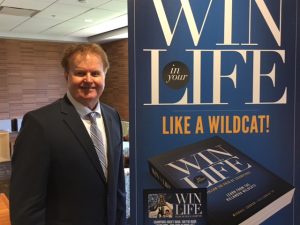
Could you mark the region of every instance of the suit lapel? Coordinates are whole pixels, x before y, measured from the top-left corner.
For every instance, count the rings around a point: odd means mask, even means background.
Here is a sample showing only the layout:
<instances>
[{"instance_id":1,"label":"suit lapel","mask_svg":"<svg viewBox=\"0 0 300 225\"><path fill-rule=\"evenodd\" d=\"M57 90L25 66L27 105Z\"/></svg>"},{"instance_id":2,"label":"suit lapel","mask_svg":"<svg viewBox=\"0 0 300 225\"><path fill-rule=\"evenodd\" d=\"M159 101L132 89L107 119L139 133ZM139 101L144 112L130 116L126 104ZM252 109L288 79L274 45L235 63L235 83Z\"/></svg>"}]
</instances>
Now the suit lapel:
<instances>
[{"instance_id":1,"label":"suit lapel","mask_svg":"<svg viewBox=\"0 0 300 225\"><path fill-rule=\"evenodd\" d=\"M106 180L97 155L96 151L95 151L93 143L79 115L76 110L70 102L66 96L62 99L61 104L61 112L63 116L63 119L66 124L74 135L85 151L90 159L92 163L102 179L105 181Z\"/></svg>"},{"instance_id":2,"label":"suit lapel","mask_svg":"<svg viewBox=\"0 0 300 225\"><path fill-rule=\"evenodd\" d=\"M112 149L112 145L111 141L112 141L111 137L112 137L111 133L112 129L112 120L110 114L106 111L104 107L101 106L101 111L103 118L107 140L107 148L108 166L108 181L112 180L111 179L111 177L114 173L114 153Z\"/></svg>"}]
</instances>

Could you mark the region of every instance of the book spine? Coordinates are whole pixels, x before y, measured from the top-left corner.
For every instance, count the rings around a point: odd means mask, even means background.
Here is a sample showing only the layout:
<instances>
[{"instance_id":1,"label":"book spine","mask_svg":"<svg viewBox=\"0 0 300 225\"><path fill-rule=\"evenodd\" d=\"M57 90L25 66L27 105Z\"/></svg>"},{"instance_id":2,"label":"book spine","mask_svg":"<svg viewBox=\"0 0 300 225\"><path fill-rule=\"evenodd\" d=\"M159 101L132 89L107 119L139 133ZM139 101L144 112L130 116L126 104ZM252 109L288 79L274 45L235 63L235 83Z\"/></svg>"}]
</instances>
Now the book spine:
<instances>
[{"instance_id":1,"label":"book spine","mask_svg":"<svg viewBox=\"0 0 300 225\"><path fill-rule=\"evenodd\" d=\"M149 162L149 169L152 176L164 187L168 189L175 188L156 168Z\"/></svg>"}]
</instances>

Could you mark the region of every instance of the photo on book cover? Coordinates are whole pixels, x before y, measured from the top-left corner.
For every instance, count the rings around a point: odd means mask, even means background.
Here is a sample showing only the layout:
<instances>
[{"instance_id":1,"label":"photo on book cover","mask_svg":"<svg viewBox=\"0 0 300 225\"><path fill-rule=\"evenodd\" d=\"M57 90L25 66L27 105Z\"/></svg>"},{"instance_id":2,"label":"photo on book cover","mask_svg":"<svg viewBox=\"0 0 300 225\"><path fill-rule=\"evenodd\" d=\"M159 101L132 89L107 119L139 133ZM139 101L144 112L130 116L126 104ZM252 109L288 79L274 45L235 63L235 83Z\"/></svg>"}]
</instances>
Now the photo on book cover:
<instances>
[{"instance_id":1,"label":"photo on book cover","mask_svg":"<svg viewBox=\"0 0 300 225\"><path fill-rule=\"evenodd\" d=\"M144 225L174 225L207 225L207 220L206 216L207 214L207 188L198 188L196 189L148 189L144 190Z\"/></svg>"}]
</instances>

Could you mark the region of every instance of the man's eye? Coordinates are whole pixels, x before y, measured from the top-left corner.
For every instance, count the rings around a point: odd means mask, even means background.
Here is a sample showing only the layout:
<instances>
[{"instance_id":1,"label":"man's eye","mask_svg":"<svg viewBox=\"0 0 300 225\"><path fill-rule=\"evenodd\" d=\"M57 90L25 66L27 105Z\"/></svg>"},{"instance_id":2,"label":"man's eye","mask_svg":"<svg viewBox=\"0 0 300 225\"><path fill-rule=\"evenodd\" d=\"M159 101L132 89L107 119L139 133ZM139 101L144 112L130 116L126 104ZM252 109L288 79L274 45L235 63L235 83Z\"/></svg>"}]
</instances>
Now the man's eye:
<instances>
[{"instance_id":1,"label":"man's eye","mask_svg":"<svg viewBox=\"0 0 300 225\"><path fill-rule=\"evenodd\" d=\"M100 76L101 75L100 71L95 71L91 73L91 76L96 77Z\"/></svg>"},{"instance_id":2,"label":"man's eye","mask_svg":"<svg viewBox=\"0 0 300 225\"><path fill-rule=\"evenodd\" d=\"M74 74L75 76L79 76L82 77L86 75L87 74L83 71L75 71Z\"/></svg>"}]
</instances>

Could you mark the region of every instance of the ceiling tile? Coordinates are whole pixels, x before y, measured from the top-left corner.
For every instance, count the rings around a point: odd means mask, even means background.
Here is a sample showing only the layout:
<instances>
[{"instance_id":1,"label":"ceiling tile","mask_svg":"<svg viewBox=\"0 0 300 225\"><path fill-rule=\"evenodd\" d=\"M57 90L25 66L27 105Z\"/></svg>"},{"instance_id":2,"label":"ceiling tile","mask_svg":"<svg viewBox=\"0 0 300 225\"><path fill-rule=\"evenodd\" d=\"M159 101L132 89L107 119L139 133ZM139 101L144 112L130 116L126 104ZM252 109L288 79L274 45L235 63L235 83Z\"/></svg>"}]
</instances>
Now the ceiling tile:
<instances>
[{"instance_id":1,"label":"ceiling tile","mask_svg":"<svg viewBox=\"0 0 300 225\"><path fill-rule=\"evenodd\" d=\"M62 20L55 19L51 18L52 19L44 18L31 18L23 23L19 26L12 30L17 32L32 33L39 33L53 26L62 22Z\"/></svg>"},{"instance_id":2,"label":"ceiling tile","mask_svg":"<svg viewBox=\"0 0 300 225\"><path fill-rule=\"evenodd\" d=\"M94 35L95 35L113 30L120 28L125 27L128 25L127 15L123 15L123 16L118 17L93 26L88 28L82 29L76 32L71 34L73 36L84 37L88 37Z\"/></svg>"},{"instance_id":3,"label":"ceiling tile","mask_svg":"<svg viewBox=\"0 0 300 225\"><path fill-rule=\"evenodd\" d=\"M56 1L57 0L6 0L0 5L2 6L6 6L20 8L30 9L41 10L47 7Z\"/></svg>"},{"instance_id":4,"label":"ceiling tile","mask_svg":"<svg viewBox=\"0 0 300 225\"><path fill-rule=\"evenodd\" d=\"M98 7L98 8L103 9L110 10L112 11L126 13L127 11L127 1L112 1L108 2Z\"/></svg>"},{"instance_id":5,"label":"ceiling tile","mask_svg":"<svg viewBox=\"0 0 300 225\"><path fill-rule=\"evenodd\" d=\"M43 34L58 34L63 35L75 32L86 27L86 23L82 22L83 23L72 21L67 21L65 22L60 24L52 27L44 31L43 30Z\"/></svg>"},{"instance_id":6,"label":"ceiling tile","mask_svg":"<svg viewBox=\"0 0 300 225\"><path fill-rule=\"evenodd\" d=\"M31 36L34 38L42 37L42 39L49 37L49 40L58 37L69 39L77 39L81 37L84 39L89 36L94 35L121 27L127 26L127 0L88 0L84 3L81 3L77 0L0 0L0 6L4 6L28 9L40 10L40 12L30 18L30 17L6 15L0 15L0 32L8 37L22 37L22 35L27 39ZM108 20L113 20L113 24L109 23Z\"/></svg>"},{"instance_id":7,"label":"ceiling tile","mask_svg":"<svg viewBox=\"0 0 300 225\"><path fill-rule=\"evenodd\" d=\"M34 17L52 18L66 20L70 19L85 12L89 10L90 9L86 7L82 7L71 5L69 5L57 3L50 6L46 9L41 12L40 12Z\"/></svg>"},{"instance_id":8,"label":"ceiling tile","mask_svg":"<svg viewBox=\"0 0 300 225\"><path fill-rule=\"evenodd\" d=\"M72 5L83 7L85 7L94 8L99 6L104 3L111 1L109 0L86 0L85 4L84 2L80 2L77 0L58 0L57 3L60 3Z\"/></svg>"},{"instance_id":9,"label":"ceiling tile","mask_svg":"<svg viewBox=\"0 0 300 225\"><path fill-rule=\"evenodd\" d=\"M13 16L9 15L0 15L0 30L1 32L8 31L24 21L28 19L28 17Z\"/></svg>"},{"instance_id":10,"label":"ceiling tile","mask_svg":"<svg viewBox=\"0 0 300 225\"><path fill-rule=\"evenodd\" d=\"M122 15L122 13L109 11L110 10L97 9L93 9L83 14L72 19L72 20L77 21L83 21L87 22L87 26L90 26L101 23L108 20Z\"/></svg>"}]
</instances>

